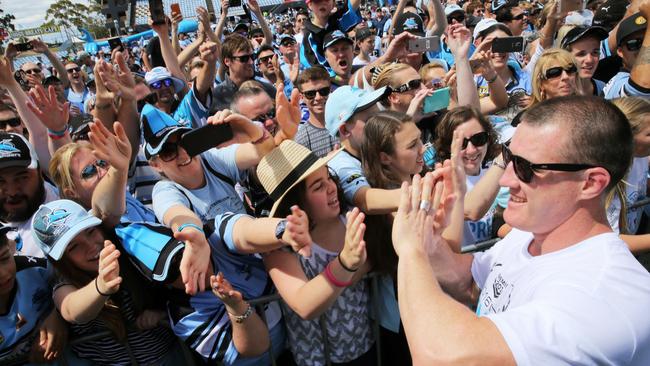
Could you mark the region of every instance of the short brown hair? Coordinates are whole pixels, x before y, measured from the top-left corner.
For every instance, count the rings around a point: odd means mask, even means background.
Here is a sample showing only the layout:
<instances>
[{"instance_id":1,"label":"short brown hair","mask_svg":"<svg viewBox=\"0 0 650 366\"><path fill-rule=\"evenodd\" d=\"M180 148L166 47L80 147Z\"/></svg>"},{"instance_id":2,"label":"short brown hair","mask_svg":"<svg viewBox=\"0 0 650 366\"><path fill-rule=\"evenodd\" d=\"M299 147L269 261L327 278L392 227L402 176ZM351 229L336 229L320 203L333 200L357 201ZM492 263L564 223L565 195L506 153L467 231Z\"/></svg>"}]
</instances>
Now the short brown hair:
<instances>
[{"instance_id":1,"label":"short brown hair","mask_svg":"<svg viewBox=\"0 0 650 366\"><path fill-rule=\"evenodd\" d=\"M233 33L225 38L222 44L222 62L227 58L231 59L237 51L250 50L252 54L253 47L250 41L245 37L237 33Z\"/></svg>"},{"instance_id":2,"label":"short brown hair","mask_svg":"<svg viewBox=\"0 0 650 366\"><path fill-rule=\"evenodd\" d=\"M330 78L329 74L325 69L321 67L315 66L316 67L311 67L307 69L300 73L296 81L295 85L298 89L302 91L302 85L307 82L312 81L325 81L330 82Z\"/></svg>"},{"instance_id":3,"label":"short brown hair","mask_svg":"<svg viewBox=\"0 0 650 366\"><path fill-rule=\"evenodd\" d=\"M480 111L473 107L463 106L449 110L442 120L438 125L436 129L436 138L434 145L437 155L437 160L441 162L451 157L451 146L453 139L454 130L459 126L472 119L476 119L482 127L484 131L488 133L488 149L486 155L482 164L495 158L499 152L498 135L490 122Z\"/></svg>"}]
</instances>

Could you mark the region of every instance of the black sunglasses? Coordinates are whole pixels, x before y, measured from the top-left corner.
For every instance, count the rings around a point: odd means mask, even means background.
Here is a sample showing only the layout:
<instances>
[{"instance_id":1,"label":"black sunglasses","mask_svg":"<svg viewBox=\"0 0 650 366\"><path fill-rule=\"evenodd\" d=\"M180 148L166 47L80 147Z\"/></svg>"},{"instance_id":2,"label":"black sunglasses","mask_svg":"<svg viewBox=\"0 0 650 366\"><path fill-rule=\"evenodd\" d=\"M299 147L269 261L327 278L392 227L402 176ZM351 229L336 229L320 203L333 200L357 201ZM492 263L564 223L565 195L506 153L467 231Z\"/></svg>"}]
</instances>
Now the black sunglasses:
<instances>
[{"instance_id":1,"label":"black sunglasses","mask_svg":"<svg viewBox=\"0 0 650 366\"><path fill-rule=\"evenodd\" d=\"M254 54L249 54L245 55L237 56L232 56L231 58L240 62L241 63L246 63L250 61L248 60L254 60L255 58Z\"/></svg>"},{"instance_id":2,"label":"black sunglasses","mask_svg":"<svg viewBox=\"0 0 650 366\"><path fill-rule=\"evenodd\" d=\"M452 22L452 20L456 20L456 22L461 23L465 20L465 16L464 14L461 14L453 16L449 16L447 17L447 21L450 25Z\"/></svg>"},{"instance_id":3,"label":"black sunglasses","mask_svg":"<svg viewBox=\"0 0 650 366\"><path fill-rule=\"evenodd\" d=\"M285 47L290 46L292 46L296 44L298 42L291 40L285 40L287 41L282 41L280 44L280 45Z\"/></svg>"},{"instance_id":4,"label":"black sunglasses","mask_svg":"<svg viewBox=\"0 0 650 366\"><path fill-rule=\"evenodd\" d=\"M631 51L635 51L639 50L642 46L643 40L643 38L639 38L637 39L631 39L624 42L623 43L628 50Z\"/></svg>"},{"instance_id":5,"label":"black sunglasses","mask_svg":"<svg viewBox=\"0 0 650 366\"><path fill-rule=\"evenodd\" d=\"M39 74L43 71L42 70L38 68L34 68L34 69L25 70L24 72L27 74Z\"/></svg>"},{"instance_id":6,"label":"black sunglasses","mask_svg":"<svg viewBox=\"0 0 650 366\"><path fill-rule=\"evenodd\" d=\"M547 69L544 73L544 79L553 79L561 76L563 71L565 71L568 75L572 75L576 73L577 73L578 69L577 68L574 64L570 64L567 68L560 67L560 66Z\"/></svg>"},{"instance_id":7,"label":"black sunglasses","mask_svg":"<svg viewBox=\"0 0 650 366\"><path fill-rule=\"evenodd\" d=\"M80 68L78 67L74 67L74 68L67 69L65 70L69 73L77 72L80 72Z\"/></svg>"},{"instance_id":8,"label":"black sunglasses","mask_svg":"<svg viewBox=\"0 0 650 366\"><path fill-rule=\"evenodd\" d=\"M157 103L158 99L157 95L154 91L146 96L142 99L137 101L137 109L139 113L140 113L146 104L149 104L154 105Z\"/></svg>"},{"instance_id":9,"label":"black sunglasses","mask_svg":"<svg viewBox=\"0 0 650 366\"><path fill-rule=\"evenodd\" d=\"M422 83L421 79L414 79L404 84L394 88L391 87L390 89L392 92L403 93L408 91L415 90L419 89Z\"/></svg>"},{"instance_id":10,"label":"black sunglasses","mask_svg":"<svg viewBox=\"0 0 650 366\"><path fill-rule=\"evenodd\" d=\"M330 87L325 87L320 89L314 90L307 90L302 92L303 95L306 99L311 100L315 98L317 93L321 96L323 97L327 97L330 93Z\"/></svg>"},{"instance_id":11,"label":"black sunglasses","mask_svg":"<svg viewBox=\"0 0 650 366\"><path fill-rule=\"evenodd\" d=\"M13 127L17 127L21 125L21 121L18 117L14 117L16 118L13 118L5 120L0 120L0 130L4 130L9 126Z\"/></svg>"},{"instance_id":12,"label":"black sunglasses","mask_svg":"<svg viewBox=\"0 0 650 366\"><path fill-rule=\"evenodd\" d=\"M258 60L261 63L266 63L270 61L273 57L274 55L271 54L263 57L259 57Z\"/></svg>"},{"instance_id":13,"label":"black sunglasses","mask_svg":"<svg viewBox=\"0 0 650 366\"><path fill-rule=\"evenodd\" d=\"M252 119L253 121L257 121L261 122L266 121L266 120L275 118L275 112L276 114L275 108L272 108L269 112L259 115Z\"/></svg>"},{"instance_id":14,"label":"black sunglasses","mask_svg":"<svg viewBox=\"0 0 650 366\"><path fill-rule=\"evenodd\" d=\"M97 175L98 173L98 168L106 169L108 166L108 162L104 160L100 159L98 159L93 162L82 169L81 173L81 177L83 180L87 180Z\"/></svg>"},{"instance_id":15,"label":"black sunglasses","mask_svg":"<svg viewBox=\"0 0 650 366\"><path fill-rule=\"evenodd\" d=\"M161 80L151 83L150 85L152 88L157 90L162 88L164 84L165 87L169 87L171 86L173 82L172 79L168 78Z\"/></svg>"},{"instance_id":16,"label":"black sunglasses","mask_svg":"<svg viewBox=\"0 0 650 366\"><path fill-rule=\"evenodd\" d=\"M512 20L522 20L524 17L528 15L526 12L523 12L521 13L516 16L512 17Z\"/></svg>"},{"instance_id":17,"label":"black sunglasses","mask_svg":"<svg viewBox=\"0 0 650 366\"><path fill-rule=\"evenodd\" d=\"M489 136L488 132L484 131L480 132L473 135L468 138L464 138L463 141L462 146L462 150L465 150L470 142L471 142L474 147L479 147L483 146L488 143Z\"/></svg>"},{"instance_id":18,"label":"black sunglasses","mask_svg":"<svg viewBox=\"0 0 650 366\"><path fill-rule=\"evenodd\" d=\"M587 164L550 163L540 164L534 164L519 156L512 154L511 150L506 145L502 145L502 154L506 167L511 161L513 164L514 172L519 180L525 183L530 183L536 170L562 171L567 172L574 172L591 168L594 168L595 166Z\"/></svg>"},{"instance_id":19,"label":"black sunglasses","mask_svg":"<svg viewBox=\"0 0 650 366\"><path fill-rule=\"evenodd\" d=\"M157 155L162 161L167 162L174 160L178 157L178 151L179 143L177 142L166 142L159 151Z\"/></svg>"}]
</instances>

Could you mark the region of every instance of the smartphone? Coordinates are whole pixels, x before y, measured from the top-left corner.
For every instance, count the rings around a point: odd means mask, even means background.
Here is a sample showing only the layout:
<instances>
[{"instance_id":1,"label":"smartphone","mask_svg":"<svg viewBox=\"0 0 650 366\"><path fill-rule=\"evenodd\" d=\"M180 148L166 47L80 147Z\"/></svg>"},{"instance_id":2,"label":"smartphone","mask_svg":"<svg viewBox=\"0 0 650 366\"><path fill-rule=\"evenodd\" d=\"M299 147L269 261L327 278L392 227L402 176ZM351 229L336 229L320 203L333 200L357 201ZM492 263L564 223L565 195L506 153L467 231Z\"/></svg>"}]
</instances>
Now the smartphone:
<instances>
[{"instance_id":1,"label":"smartphone","mask_svg":"<svg viewBox=\"0 0 650 366\"><path fill-rule=\"evenodd\" d=\"M180 144L190 156L195 156L232 139L233 135L232 127L228 124L222 124L216 125L209 124L185 133L181 137Z\"/></svg>"},{"instance_id":2,"label":"smartphone","mask_svg":"<svg viewBox=\"0 0 650 366\"><path fill-rule=\"evenodd\" d=\"M411 53L422 53L434 51L438 51L440 47L440 40L439 36L433 36L431 37L420 37L416 39L410 40L408 44L408 51Z\"/></svg>"},{"instance_id":3,"label":"smartphone","mask_svg":"<svg viewBox=\"0 0 650 366\"><path fill-rule=\"evenodd\" d=\"M166 21L162 0L148 0L149 4L149 10L151 18L154 24L164 24Z\"/></svg>"},{"instance_id":4,"label":"smartphone","mask_svg":"<svg viewBox=\"0 0 650 366\"><path fill-rule=\"evenodd\" d=\"M109 38L108 41L109 45L112 51L116 49L119 50L124 50L123 45L120 38L119 37Z\"/></svg>"},{"instance_id":5,"label":"smartphone","mask_svg":"<svg viewBox=\"0 0 650 366\"><path fill-rule=\"evenodd\" d=\"M518 37L505 37L495 38L492 42L492 46L491 51L497 53L524 52L524 38L520 36Z\"/></svg>"},{"instance_id":6,"label":"smartphone","mask_svg":"<svg viewBox=\"0 0 650 366\"><path fill-rule=\"evenodd\" d=\"M29 42L24 42L26 43L16 43L15 46L17 51L20 52L28 51L33 49L33 45Z\"/></svg>"},{"instance_id":7,"label":"smartphone","mask_svg":"<svg viewBox=\"0 0 650 366\"><path fill-rule=\"evenodd\" d=\"M584 9L585 7L585 2L582 0L560 0L558 8L558 13L568 12L575 11L580 11Z\"/></svg>"},{"instance_id":8,"label":"smartphone","mask_svg":"<svg viewBox=\"0 0 650 366\"><path fill-rule=\"evenodd\" d=\"M170 6L171 10L171 14L172 18L177 16L178 15L176 14L181 15L181 11L179 3L172 3Z\"/></svg>"},{"instance_id":9,"label":"smartphone","mask_svg":"<svg viewBox=\"0 0 650 366\"><path fill-rule=\"evenodd\" d=\"M450 100L450 88L448 87L435 90L432 95L425 97L422 110L423 114L428 114L439 111L448 107Z\"/></svg>"},{"instance_id":10,"label":"smartphone","mask_svg":"<svg viewBox=\"0 0 650 366\"><path fill-rule=\"evenodd\" d=\"M229 7L238 7L242 6L242 0L229 0Z\"/></svg>"}]
</instances>

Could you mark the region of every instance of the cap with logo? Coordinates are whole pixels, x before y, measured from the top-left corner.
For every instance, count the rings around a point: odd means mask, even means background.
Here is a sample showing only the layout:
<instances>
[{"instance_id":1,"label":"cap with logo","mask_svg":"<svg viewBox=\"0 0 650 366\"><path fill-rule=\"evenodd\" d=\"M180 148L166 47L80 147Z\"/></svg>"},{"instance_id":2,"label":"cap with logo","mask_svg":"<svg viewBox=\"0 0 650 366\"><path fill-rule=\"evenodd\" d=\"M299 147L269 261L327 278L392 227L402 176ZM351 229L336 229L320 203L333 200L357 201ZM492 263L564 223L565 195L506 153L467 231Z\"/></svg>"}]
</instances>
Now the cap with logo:
<instances>
[{"instance_id":1,"label":"cap with logo","mask_svg":"<svg viewBox=\"0 0 650 366\"><path fill-rule=\"evenodd\" d=\"M12 167L22 167L30 169L38 169L38 158L35 150L32 145L28 142L26 138L21 135L14 133L0 132L0 169Z\"/></svg>"},{"instance_id":2,"label":"cap with logo","mask_svg":"<svg viewBox=\"0 0 650 366\"><path fill-rule=\"evenodd\" d=\"M616 36L617 45L620 46L623 40L630 35L641 30L645 30L647 26L647 22L646 18L642 16L640 12L632 15L622 21L619 25Z\"/></svg>"},{"instance_id":3,"label":"cap with logo","mask_svg":"<svg viewBox=\"0 0 650 366\"><path fill-rule=\"evenodd\" d=\"M396 18L395 22L394 31L395 35L400 34L403 32L408 32L412 34L420 37L424 36L425 32L424 31L422 18L418 15L412 12L405 12Z\"/></svg>"},{"instance_id":4,"label":"cap with logo","mask_svg":"<svg viewBox=\"0 0 650 366\"><path fill-rule=\"evenodd\" d=\"M373 106L382 98L387 94L388 90L385 86L374 91L370 91L346 85L338 88L330 95L326 103L325 110L325 126L332 136L337 136L339 131L339 127L349 120L355 113L360 112Z\"/></svg>"},{"instance_id":5,"label":"cap with logo","mask_svg":"<svg viewBox=\"0 0 650 366\"><path fill-rule=\"evenodd\" d=\"M325 49L331 46L340 41L345 41L351 44L354 44L353 40L346 36L342 31L338 30L335 30L325 35L323 44L323 48Z\"/></svg>"},{"instance_id":6,"label":"cap with logo","mask_svg":"<svg viewBox=\"0 0 650 366\"><path fill-rule=\"evenodd\" d=\"M145 155L147 159L158 154L164 144L173 133L190 131L191 127L184 125L180 123L164 112L156 108L149 104L146 104L141 113L141 120L145 144Z\"/></svg>"},{"instance_id":7,"label":"cap with logo","mask_svg":"<svg viewBox=\"0 0 650 366\"><path fill-rule=\"evenodd\" d=\"M164 67L158 66L149 71L145 75L145 82L150 86L154 83L167 79L171 79L174 86L175 94L183 90L186 84L181 80L175 77Z\"/></svg>"},{"instance_id":8,"label":"cap with logo","mask_svg":"<svg viewBox=\"0 0 650 366\"><path fill-rule=\"evenodd\" d=\"M32 234L37 244L43 253L55 260L60 260L67 246L79 233L88 228L100 225L102 221L88 212L81 206L77 203L70 200L55 200L39 207L32 220Z\"/></svg>"},{"instance_id":9,"label":"cap with logo","mask_svg":"<svg viewBox=\"0 0 650 366\"><path fill-rule=\"evenodd\" d=\"M571 29L566 33L561 42L561 48L566 48L570 45L579 40L587 37L592 36L599 41L601 41L608 38L608 32L604 28L597 26L588 26L580 25L582 26L577 26Z\"/></svg>"}]
</instances>

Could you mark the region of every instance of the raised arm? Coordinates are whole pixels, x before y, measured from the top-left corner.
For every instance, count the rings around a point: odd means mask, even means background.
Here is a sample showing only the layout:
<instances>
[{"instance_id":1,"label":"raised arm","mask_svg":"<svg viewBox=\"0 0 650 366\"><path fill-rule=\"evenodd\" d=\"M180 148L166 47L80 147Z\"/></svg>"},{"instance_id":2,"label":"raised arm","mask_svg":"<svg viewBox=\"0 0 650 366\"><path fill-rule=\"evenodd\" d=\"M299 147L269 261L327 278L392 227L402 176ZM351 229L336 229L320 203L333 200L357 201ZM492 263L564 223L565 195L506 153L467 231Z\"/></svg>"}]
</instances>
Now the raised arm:
<instances>
[{"instance_id":1,"label":"raised arm","mask_svg":"<svg viewBox=\"0 0 650 366\"><path fill-rule=\"evenodd\" d=\"M43 41L36 39L30 41L31 45L32 45L35 52L43 53L48 59L54 68L57 70L58 76L62 83L64 88L69 87L70 83L67 72L64 65L61 61L48 47Z\"/></svg>"},{"instance_id":2,"label":"raised arm","mask_svg":"<svg viewBox=\"0 0 650 366\"><path fill-rule=\"evenodd\" d=\"M178 55L181 53L181 49L178 34L178 30L179 24L182 20L183 19L182 14L176 14L176 16L171 19L171 39L172 47L174 51L175 54Z\"/></svg>"},{"instance_id":3,"label":"raised arm","mask_svg":"<svg viewBox=\"0 0 650 366\"><path fill-rule=\"evenodd\" d=\"M57 101L55 89L51 85L46 93L41 85L36 85L30 92L31 100L27 102L27 106L31 111L41 121L41 129L45 127L47 139L47 143L42 146L36 147L38 153L39 148L48 147L48 151L47 156L39 157L39 162L45 167L49 166L50 156L60 147L71 141L67 121L69 114L68 102L61 104ZM30 133L38 133L41 131L38 130Z\"/></svg>"},{"instance_id":4,"label":"raised arm","mask_svg":"<svg viewBox=\"0 0 650 366\"><path fill-rule=\"evenodd\" d=\"M55 304L64 319L69 322L75 324L81 324L86 323L94 319L99 315L110 296L118 291L122 280L120 276L120 268L118 259L120 255L114 244L106 240L103 248L100 253L99 261L98 276L84 287L78 289L71 285L64 285L56 289L53 295Z\"/></svg>"},{"instance_id":5,"label":"raised arm","mask_svg":"<svg viewBox=\"0 0 650 366\"><path fill-rule=\"evenodd\" d=\"M454 24L448 28L448 34L447 43L454 57L456 72L457 93L459 106L472 106L476 108L480 108L478 93L469 62L468 56L471 43L471 33L466 27L460 24Z\"/></svg>"},{"instance_id":6,"label":"raised arm","mask_svg":"<svg viewBox=\"0 0 650 366\"><path fill-rule=\"evenodd\" d=\"M639 87L648 92L650 89L650 27L646 27L642 45L636 57L636 60L630 72L630 83L633 83L637 88ZM650 19L650 0L644 0L640 3L639 10L645 19Z\"/></svg>"},{"instance_id":7,"label":"raised arm","mask_svg":"<svg viewBox=\"0 0 650 366\"><path fill-rule=\"evenodd\" d=\"M503 81L498 75L491 62L492 53L489 49L486 51L479 51L483 43L476 50L471 60L478 60L480 63L480 71L482 76L488 84L489 97L479 99L481 113L488 114L502 109L507 106L509 98Z\"/></svg>"},{"instance_id":8,"label":"raised arm","mask_svg":"<svg viewBox=\"0 0 650 366\"><path fill-rule=\"evenodd\" d=\"M429 12L429 23L427 26L427 36L441 36L444 32L447 27L447 21L446 17L444 13L444 8L439 0L429 0L427 3L427 9Z\"/></svg>"},{"instance_id":9,"label":"raised arm","mask_svg":"<svg viewBox=\"0 0 650 366\"><path fill-rule=\"evenodd\" d=\"M110 227L116 226L120 222L120 218L126 212L126 188L128 176L128 171L132 153L131 146L125 131L120 122L115 122L113 127L114 133L110 132L99 120L91 125L89 137L93 147L93 154L99 159L107 161L110 166L105 176L100 180L92 194L92 208L95 216L99 217L105 226Z\"/></svg>"},{"instance_id":10,"label":"raised arm","mask_svg":"<svg viewBox=\"0 0 650 366\"><path fill-rule=\"evenodd\" d=\"M257 1L258 0L248 0L247 2L248 6L253 14L255 15L258 20L261 29L264 35L264 44L269 45L273 45L273 35L263 14Z\"/></svg>"},{"instance_id":11,"label":"raised arm","mask_svg":"<svg viewBox=\"0 0 650 366\"><path fill-rule=\"evenodd\" d=\"M288 100L284 92L284 83L279 83L276 87L276 119L280 129L274 137L274 142L277 147L284 140L293 138L297 132L301 117L301 112L299 104L300 98L299 90L296 88L292 89L291 101Z\"/></svg>"},{"instance_id":12,"label":"raised arm","mask_svg":"<svg viewBox=\"0 0 650 366\"><path fill-rule=\"evenodd\" d=\"M180 52L177 58L180 67L182 68L199 52L199 48L202 43L206 40L206 35L202 23L199 23L198 28L197 34L197 38L193 42Z\"/></svg>"},{"instance_id":13,"label":"raised arm","mask_svg":"<svg viewBox=\"0 0 650 366\"><path fill-rule=\"evenodd\" d=\"M169 27L167 23L159 24L154 24L150 22L152 28L159 38L160 42L161 53L167 69L171 74L181 80L187 85L187 82L186 78L179 65L176 53L175 53L170 40L169 31ZM188 90L187 86L184 89L185 94Z\"/></svg>"},{"instance_id":14,"label":"raised arm","mask_svg":"<svg viewBox=\"0 0 650 366\"><path fill-rule=\"evenodd\" d=\"M308 280L295 254L282 251L274 251L264 257L265 264L274 283L284 301L303 319L314 319L331 307L346 286L361 278L368 268L362 268L366 260L366 247L362 237L365 231L364 215L356 208L347 215L346 231L344 247L340 254L329 263L325 271L312 279Z\"/></svg>"},{"instance_id":15,"label":"raised arm","mask_svg":"<svg viewBox=\"0 0 650 366\"><path fill-rule=\"evenodd\" d=\"M354 195L353 200L355 206L360 208L364 213L373 215L390 213L396 211L399 200L399 190L397 189L390 190L366 187L361 187Z\"/></svg>"},{"instance_id":16,"label":"raised arm","mask_svg":"<svg viewBox=\"0 0 650 366\"><path fill-rule=\"evenodd\" d=\"M196 95L197 99L201 101L204 105L207 104L208 93L211 93L212 87L214 83L216 75L216 63L218 55L217 51L218 49L218 45L212 42L205 42L200 47L200 57L204 62L204 63L197 77L195 85Z\"/></svg>"},{"instance_id":17,"label":"raised arm","mask_svg":"<svg viewBox=\"0 0 650 366\"><path fill-rule=\"evenodd\" d=\"M227 19L228 16L229 0L221 0L221 12L215 31L216 38L217 37L220 41L223 36L223 32Z\"/></svg>"}]
</instances>

